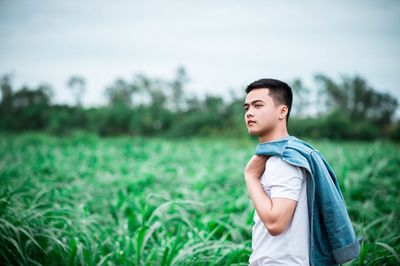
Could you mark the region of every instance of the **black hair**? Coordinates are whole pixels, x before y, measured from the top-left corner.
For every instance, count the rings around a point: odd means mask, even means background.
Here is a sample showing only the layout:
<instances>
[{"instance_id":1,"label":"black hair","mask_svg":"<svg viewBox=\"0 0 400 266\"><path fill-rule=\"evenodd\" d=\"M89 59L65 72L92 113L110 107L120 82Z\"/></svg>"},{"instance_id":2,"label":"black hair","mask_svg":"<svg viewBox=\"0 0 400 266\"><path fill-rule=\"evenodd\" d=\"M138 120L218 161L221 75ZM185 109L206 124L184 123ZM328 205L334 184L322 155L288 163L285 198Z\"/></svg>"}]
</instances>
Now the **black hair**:
<instances>
[{"instance_id":1,"label":"black hair","mask_svg":"<svg viewBox=\"0 0 400 266\"><path fill-rule=\"evenodd\" d=\"M286 105L288 107L288 111L286 119L287 125L292 105L293 95L291 87L286 83L276 79L268 79L264 78L253 82L247 86L246 91L247 94L254 89L260 89L262 88L269 89L269 94L274 101L275 105L282 104Z\"/></svg>"}]
</instances>

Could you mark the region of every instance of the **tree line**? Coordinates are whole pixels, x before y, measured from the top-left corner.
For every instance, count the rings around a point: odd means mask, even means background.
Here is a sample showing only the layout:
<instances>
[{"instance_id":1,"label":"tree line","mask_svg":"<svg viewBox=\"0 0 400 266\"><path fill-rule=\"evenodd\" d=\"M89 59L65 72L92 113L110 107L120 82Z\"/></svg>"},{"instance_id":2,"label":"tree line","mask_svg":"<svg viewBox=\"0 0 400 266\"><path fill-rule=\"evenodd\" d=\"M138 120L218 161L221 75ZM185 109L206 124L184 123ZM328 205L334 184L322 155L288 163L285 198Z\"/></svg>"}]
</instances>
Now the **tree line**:
<instances>
[{"instance_id":1,"label":"tree line","mask_svg":"<svg viewBox=\"0 0 400 266\"><path fill-rule=\"evenodd\" d=\"M202 97L188 95L187 88L189 78L185 68L179 67L172 79L153 78L145 75L135 75L131 81L119 78L103 90L108 101L106 105L99 107L83 107L82 100L86 86L85 78L78 76L72 76L67 83L76 105L56 104L52 102L54 92L51 86L43 84L34 88L26 86L19 88L13 88L11 75L1 76L0 130L14 132L39 130L58 135L67 135L77 130L82 130L104 136L125 135L181 137L194 136L214 136L243 137L247 136L246 128L243 121L243 101L245 96L244 87L238 93L231 89L228 97L207 94ZM314 79L318 89L309 89L299 78L289 82L294 94L294 100L289 122L289 134L301 137L345 139L367 139L386 138L400 141L400 122L395 116L398 105L397 99L388 93L378 92L369 85L365 79L359 76L344 76L341 80L336 81L323 74L316 74Z\"/></svg>"}]
</instances>

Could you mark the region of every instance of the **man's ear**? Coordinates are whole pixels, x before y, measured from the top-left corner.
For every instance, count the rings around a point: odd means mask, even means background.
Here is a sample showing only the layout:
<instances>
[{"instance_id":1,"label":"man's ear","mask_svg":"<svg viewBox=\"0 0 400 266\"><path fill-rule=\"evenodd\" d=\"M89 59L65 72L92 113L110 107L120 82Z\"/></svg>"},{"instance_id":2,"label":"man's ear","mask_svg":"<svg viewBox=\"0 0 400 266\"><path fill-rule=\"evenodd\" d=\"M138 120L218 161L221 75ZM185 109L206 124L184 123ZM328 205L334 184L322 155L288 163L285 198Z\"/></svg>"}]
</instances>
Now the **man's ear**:
<instances>
[{"instance_id":1,"label":"man's ear","mask_svg":"<svg viewBox=\"0 0 400 266\"><path fill-rule=\"evenodd\" d=\"M281 105L279 108L279 119L286 119L286 118L288 111L288 107L285 105Z\"/></svg>"}]
</instances>

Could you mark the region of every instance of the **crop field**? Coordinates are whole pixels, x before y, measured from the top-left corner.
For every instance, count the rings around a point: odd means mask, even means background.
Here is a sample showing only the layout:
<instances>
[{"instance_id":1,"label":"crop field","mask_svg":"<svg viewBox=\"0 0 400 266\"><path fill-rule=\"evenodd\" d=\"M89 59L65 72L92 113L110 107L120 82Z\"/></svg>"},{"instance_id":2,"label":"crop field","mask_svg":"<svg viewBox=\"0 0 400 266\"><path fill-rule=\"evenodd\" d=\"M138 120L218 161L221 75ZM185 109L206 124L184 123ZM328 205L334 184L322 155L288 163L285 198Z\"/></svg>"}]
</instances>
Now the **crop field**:
<instances>
[{"instance_id":1,"label":"crop field","mask_svg":"<svg viewBox=\"0 0 400 266\"><path fill-rule=\"evenodd\" d=\"M244 167L255 150L256 141L215 138L168 139L158 138L126 137L101 138L83 133L61 138L39 133L1 134L0 140L0 265L246 265L251 251L251 230L254 210L246 190L243 174ZM307 140L324 155L337 174L350 216L357 234L364 236L360 257L346 265L400 265L400 145L387 141L364 142L346 142L322 140Z\"/></svg>"}]
</instances>

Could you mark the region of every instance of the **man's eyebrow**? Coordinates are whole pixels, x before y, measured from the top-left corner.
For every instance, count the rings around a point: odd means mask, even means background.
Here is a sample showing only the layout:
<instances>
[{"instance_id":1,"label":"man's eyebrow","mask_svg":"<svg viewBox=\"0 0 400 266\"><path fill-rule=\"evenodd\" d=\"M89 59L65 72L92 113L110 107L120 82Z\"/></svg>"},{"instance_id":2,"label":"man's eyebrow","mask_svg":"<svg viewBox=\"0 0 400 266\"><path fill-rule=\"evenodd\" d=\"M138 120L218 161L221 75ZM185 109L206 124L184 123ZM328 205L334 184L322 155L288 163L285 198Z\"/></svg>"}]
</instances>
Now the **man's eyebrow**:
<instances>
[{"instance_id":1,"label":"man's eyebrow","mask_svg":"<svg viewBox=\"0 0 400 266\"><path fill-rule=\"evenodd\" d=\"M263 102L264 104L264 101L259 99L257 100L255 100L250 103L253 104L254 104L258 102ZM245 107L251 104L247 103L244 103L243 107Z\"/></svg>"}]
</instances>

